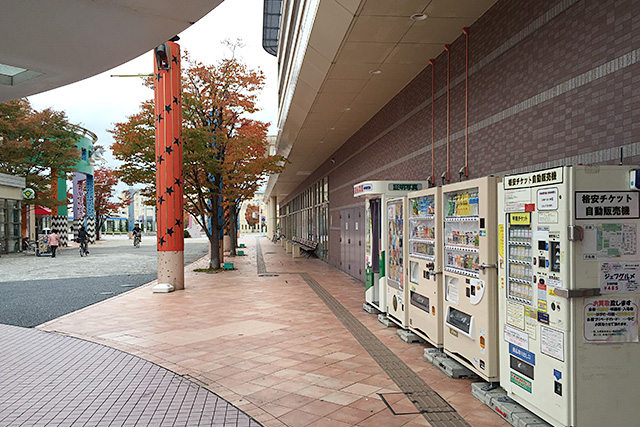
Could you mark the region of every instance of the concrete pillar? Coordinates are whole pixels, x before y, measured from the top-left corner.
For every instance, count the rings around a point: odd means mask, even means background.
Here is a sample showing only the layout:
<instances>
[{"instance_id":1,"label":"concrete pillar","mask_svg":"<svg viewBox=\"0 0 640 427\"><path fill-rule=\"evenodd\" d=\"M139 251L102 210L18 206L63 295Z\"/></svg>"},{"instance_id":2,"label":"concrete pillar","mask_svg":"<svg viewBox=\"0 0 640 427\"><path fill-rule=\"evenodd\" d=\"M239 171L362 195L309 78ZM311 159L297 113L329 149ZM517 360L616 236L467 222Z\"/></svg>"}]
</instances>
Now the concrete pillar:
<instances>
[{"instance_id":1,"label":"concrete pillar","mask_svg":"<svg viewBox=\"0 0 640 427\"><path fill-rule=\"evenodd\" d=\"M154 91L155 97L156 176L158 229L157 234L158 264L158 284L153 288L153 292L167 292L184 289L184 241L182 123L180 55L179 44L169 41L155 49L154 67L155 79Z\"/></svg>"},{"instance_id":2,"label":"concrete pillar","mask_svg":"<svg viewBox=\"0 0 640 427\"><path fill-rule=\"evenodd\" d=\"M271 239L276 232L277 228L277 197L272 196L269 199L267 207L267 236Z\"/></svg>"}]
</instances>

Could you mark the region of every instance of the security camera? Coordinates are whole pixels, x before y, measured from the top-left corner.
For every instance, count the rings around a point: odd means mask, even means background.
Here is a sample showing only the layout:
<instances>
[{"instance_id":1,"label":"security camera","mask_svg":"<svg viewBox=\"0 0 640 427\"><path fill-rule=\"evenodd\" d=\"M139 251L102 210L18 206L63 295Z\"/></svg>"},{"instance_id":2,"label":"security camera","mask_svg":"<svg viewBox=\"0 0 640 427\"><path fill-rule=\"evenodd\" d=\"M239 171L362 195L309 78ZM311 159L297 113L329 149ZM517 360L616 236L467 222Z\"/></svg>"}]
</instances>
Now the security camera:
<instances>
[{"instance_id":1,"label":"security camera","mask_svg":"<svg viewBox=\"0 0 640 427\"><path fill-rule=\"evenodd\" d=\"M158 69L169 70L170 68L170 64L168 59L169 55L169 46L165 43L159 46L154 49Z\"/></svg>"}]
</instances>

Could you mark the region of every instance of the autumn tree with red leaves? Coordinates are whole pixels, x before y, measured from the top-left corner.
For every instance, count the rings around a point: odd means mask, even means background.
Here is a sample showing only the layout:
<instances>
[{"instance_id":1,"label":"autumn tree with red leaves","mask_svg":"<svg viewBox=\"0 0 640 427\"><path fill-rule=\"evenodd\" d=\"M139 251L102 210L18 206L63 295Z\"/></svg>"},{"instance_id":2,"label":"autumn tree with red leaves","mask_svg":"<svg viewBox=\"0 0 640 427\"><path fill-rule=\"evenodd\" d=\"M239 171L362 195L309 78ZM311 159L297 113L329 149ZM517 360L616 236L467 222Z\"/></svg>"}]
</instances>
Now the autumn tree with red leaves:
<instances>
[{"instance_id":1,"label":"autumn tree with red leaves","mask_svg":"<svg viewBox=\"0 0 640 427\"><path fill-rule=\"evenodd\" d=\"M76 144L80 138L75 127L68 122L65 113L48 109L37 111L33 109L27 100L21 99L0 104L0 172L25 178L27 186L36 191L36 199L24 202L50 207L64 205L66 201L57 201L57 195L51 194L51 186L52 176L64 176L75 166L79 159L79 153Z\"/></svg>"},{"instance_id":2,"label":"autumn tree with red leaves","mask_svg":"<svg viewBox=\"0 0 640 427\"><path fill-rule=\"evenodd\" d=\"M249 205L248 205L245 211L245 219L247 223L250 227L252 227L259 223L260 220L259 215L260 214L259 210L259 206L251 204Z\"/></svg>"},{"instance_id":3,"label":"autumn tree with red leaves","mask_svg":"<svg viewBox=\"0 0 640 427\"><path fill-rule=\"evenodd\" d=\"M245 63L234 55L241 46L239 42L226 42L232 55L214 65L207 65L191 60L185 50L182 62L183 145L185 210L193 215L208 237L211 251L210 268L220 268L220 235L223 228L231 224L230 230L236 231L237 210L243 200L251 197L267 175L282 172L285 159L281 156L269 156L266 135L268 124L250 119L246 116L259 110L256 106L257 97L264 86L264 74L259 70L249 69ZM116 124L112 131L115 142L111 147L115 157L125 162L118 172L125 182L145 184L147 193L155 193L155 175L153 102L142 104L140 113L130 116L128 122ZM229 215L221 214L226 209Z\"/></svg>"},{"instance_id":4,"label":"autumn tree with red leaves","mask_svg":"<svg viewBox=\"0 0 640 427\"><path fill-rule=\"evenodd\" d=\"M127 206L131 203L131 195L127 195L125 199L114 200L115 194L115 188L119 180L115 174L113 169L106 167L99 167L94 170L94 205L95 209L97 234L99 241L101 234L101 229L107 218L117 212L121 208Z\"/></svg>"}]
</instances>

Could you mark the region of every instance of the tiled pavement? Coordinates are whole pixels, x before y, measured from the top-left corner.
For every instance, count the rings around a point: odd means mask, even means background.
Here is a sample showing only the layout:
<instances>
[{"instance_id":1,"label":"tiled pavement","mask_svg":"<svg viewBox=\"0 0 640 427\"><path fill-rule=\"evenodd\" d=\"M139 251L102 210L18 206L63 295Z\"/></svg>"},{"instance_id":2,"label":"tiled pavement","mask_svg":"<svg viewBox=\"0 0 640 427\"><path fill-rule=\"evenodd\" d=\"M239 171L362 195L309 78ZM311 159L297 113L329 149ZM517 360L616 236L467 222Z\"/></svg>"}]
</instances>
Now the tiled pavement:
<instances>
[{"instance_id":1,"label":"tiled pavement","mask_svg":"<svg viewBox=\"0 0 640 427\"><path fill-rule=\"evenodd\" d=\"M75 338L7 325L0 325L0 426L43 426L64 425L115 426L119 425L184 426L190 425L256 427L260 425L224 400L202 387L157 365L118 350Z\"/></svg>"},{"instance_id":2,"label":"tiled pavement","mask_svg":"<svg viewBox=\"0 0 640 427\"><path fill-rule=\"evenodd\" d=\"M255 238L245 238L247 256L226 260L234 262L237 270L216 274L196 273L192 269L205 264L204 259L190 266L185 273L186 290L166 294L152 294L149 286L142 287L42 325L39 329L59 332L118 349L155 363L203 386L242 410L266 427L287 426L424 426L429 424L402 393L396 384L329 309L303 278L310 277L336 300L425 383L444 399L472 426L508 426L503 420L471 395L471 380L451 380L422 359L423 345L405 343L397 337L395 328L385 328L375 317L362 311L363 285L321 261L313 259L292 259L280 245L261 238L261 243L266 269L280 275L260 278L257 273ZM397 413L413 413L409 415L393 415L378 395L383 394Z\"/></svg>"}]
</instances>

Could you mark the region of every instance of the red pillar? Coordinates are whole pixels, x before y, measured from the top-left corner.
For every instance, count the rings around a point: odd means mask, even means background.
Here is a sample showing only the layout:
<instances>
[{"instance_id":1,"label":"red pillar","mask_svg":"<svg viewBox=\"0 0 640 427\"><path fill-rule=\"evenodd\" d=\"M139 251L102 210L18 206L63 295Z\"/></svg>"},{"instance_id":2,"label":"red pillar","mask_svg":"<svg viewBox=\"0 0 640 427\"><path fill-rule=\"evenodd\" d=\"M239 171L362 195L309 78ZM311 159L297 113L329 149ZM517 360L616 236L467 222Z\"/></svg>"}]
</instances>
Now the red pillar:
<instances>
[{"instance_id":1,"label":"red pillar","mask_svg":"<svg viewBox=\"0 0 640 427\"><path fill-rule=\"evenodd\" d=\"M154 72L155 88L156 160L157 217L158 281L158 285L154 287L154 292L167 292L184 289L184 241L182 124L180 49L178 44L169 41L155 49Z\"/></svg>"}]
</instances>

